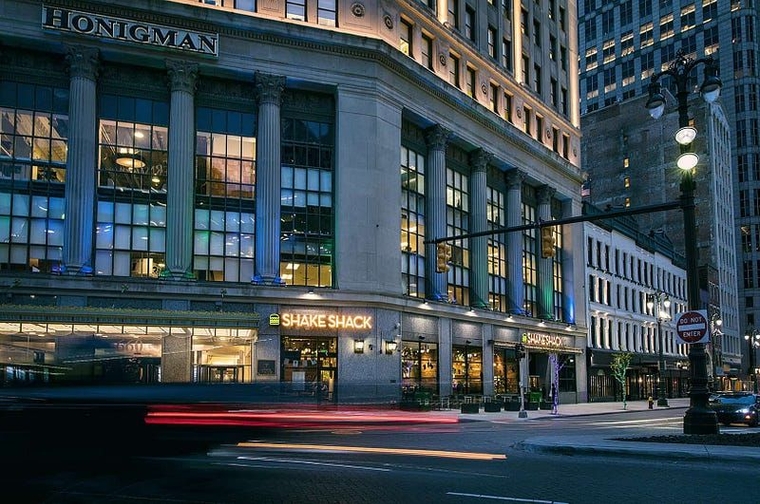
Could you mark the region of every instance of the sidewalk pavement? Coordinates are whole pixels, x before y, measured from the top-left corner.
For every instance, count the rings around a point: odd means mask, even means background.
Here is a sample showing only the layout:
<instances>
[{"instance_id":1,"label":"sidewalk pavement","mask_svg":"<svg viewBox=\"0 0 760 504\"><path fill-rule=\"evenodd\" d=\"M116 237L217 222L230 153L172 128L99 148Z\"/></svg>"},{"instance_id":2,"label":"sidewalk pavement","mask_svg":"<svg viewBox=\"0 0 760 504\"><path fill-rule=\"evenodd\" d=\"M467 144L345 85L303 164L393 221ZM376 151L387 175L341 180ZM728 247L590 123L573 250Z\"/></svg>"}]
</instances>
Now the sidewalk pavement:
<instances>
[{"instance_id":1,"label":"sidewalk pavement","mask_svg":"<svg viewBox=\"0 0 760 504\"><path fill-rule=\"evenodd\" d=\"M539 436L526 439L516 444L513 448L535 453L547 453L571 455L596 455L679 460L760 464L760 447L732 446L700 444L658 443L614 440L611 436L599 435L586 435L566 436L559 433L555 436ZM508 411L486 413L481 410L478 414L463 414L456 410L446 410L434 413L448 416L455 415L462 421L482 421L500 423L516 421L527 421L561 417L614 414L649 410L647 401L630 401L624 410L622 402L564 404L558 405L558 414L553 414L547 410L535 410L527 411L527 418L518 418L518 412ZM689 398L668 399L669 409L682 415L689 406ZM615 435L619 438L625 436Z\"/></svg>"}]
</instances>

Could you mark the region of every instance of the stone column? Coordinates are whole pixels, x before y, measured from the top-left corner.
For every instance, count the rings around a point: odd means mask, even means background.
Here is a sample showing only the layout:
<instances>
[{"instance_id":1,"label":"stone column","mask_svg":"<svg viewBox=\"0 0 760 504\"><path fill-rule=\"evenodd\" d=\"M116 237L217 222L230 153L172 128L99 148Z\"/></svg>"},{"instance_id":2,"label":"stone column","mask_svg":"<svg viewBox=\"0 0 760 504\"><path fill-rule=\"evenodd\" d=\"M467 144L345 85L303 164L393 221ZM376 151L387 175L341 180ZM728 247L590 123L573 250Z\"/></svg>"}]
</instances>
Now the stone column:
<instances>
[{"instance_id":1,"label":"stone column","mask_svg":"<svg viewBox=\"0 0 760 504\"><path fill-rule=\"evenodd\" d=\"M255 277L254 282L266 284L281 284L279 270L280 256L281 170L281 120L280 116L282 95L285 88L285 77L255 72L255 83L259 107L258 111L256 185Z\"/></svg>"},{"instance_id":2,"label":"stone column","mask_svg":"<svg viewBox=\"0 0 760 504\"><path fill-rule=\"evenodd\" d=\"M425 189L427 196L426 240L430 240L445 237L446 233L446 146L451 133L439 125L430 128L426 133L426 137L428 148L427 171L426 185ZM447 284L447 273L436 273L436 244L426 244L425 252L426 258L426 276L428 280L427 298L435 300L448 301Z\"/></svg>"},{"instance_id":3,"label":"stone column","mask_svg":"<svg viewBox=\"0 0 760 504\"><path fill-rule=\"evenodd\" d=\"M171 91L167 191L166 267L169 277L175 279L193 279L192 263L194 188L195 161L194 163L195 141L194 99L197 76L197 65L182 61L168 61L167 65Z\"/></svg>"},{"instance_id":4,"label":"stone column","mask_svg":"<svg viewBox=\"0 0 760 504\"><path fill-rule=\"evenodd\" d=\"M509 314L524 314L523 252L523 232L513 232L504 234L506 240L508 265L508 290ZM515 169L506 173L507 192L506 227L513 227L522 225L522 185L525 179L525 172Z\"/></svg>"},{"instance_id":5,"label":"stone column","mask_svg":"<svg viewBox=\"0 0 760 504\"><path fill-rule=\"evenodd\" d=\"M68 51L67 60L69 64L70 80L69 115L69 130L66 179L65 184L65 208L63 262L64 273L69 275L92 274L93 268L93 242L95 207L95 176L97 169L96 83L98 72L98 49L81 46L71 46Z\"/></svg>"},{"instance_id":6,"label":"stone column","mask_svg":"<svg viewBox=\"0 0 760 504\"><path fill-rule=\"evenodd\" d=\"M538 252L538 276L539 318L547 320L553 319L553 300L554 296L553 277L553 257L545 258L541 257L540 231L537 235L538 242L537 246ZM552 220L551 209L551 203L556 190L546 185L538 188L537 194L538 202L537 212L539 220L546 221Z\"/></svg>"},{"instance_id":7,"label":"stone column","mask_svg":"<svg viewBox=\"0 0 760 504\"><path fill-rule=\"evenodd\" d=\"M470 187L471 191L470 200L470 224L471 232L475 233L487 230L487 166L493 156L480 148L472 154L470 160L471 168ZM470 276L471 306L479 308L489 308L489 295L487 249L488 235L470 239Z\"/></svg>"}]
</instances>

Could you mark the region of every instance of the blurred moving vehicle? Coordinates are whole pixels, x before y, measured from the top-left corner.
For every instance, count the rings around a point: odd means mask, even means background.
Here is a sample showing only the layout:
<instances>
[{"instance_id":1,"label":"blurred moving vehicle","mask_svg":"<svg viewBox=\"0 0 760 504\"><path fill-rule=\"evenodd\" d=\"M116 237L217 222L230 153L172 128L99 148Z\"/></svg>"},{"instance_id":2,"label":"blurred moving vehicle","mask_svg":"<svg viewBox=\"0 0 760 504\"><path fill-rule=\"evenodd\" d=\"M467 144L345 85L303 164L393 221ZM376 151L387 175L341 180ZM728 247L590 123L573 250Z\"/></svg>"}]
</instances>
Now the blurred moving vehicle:
<instances>
[{"instance_id":1,"label":"blurred moving vehicle","mask_svg":"<svg viewBox=\"0 0 760 504\"><path fill-rule=\"evenodd\" d=\"M724 425L728 425L734 423L741 423L746 424L751 427L757 427L760 413L760 395L749 392L723 392L710 395L708 406L715 411L719 422Z\"/></svg>"}]
</instances>

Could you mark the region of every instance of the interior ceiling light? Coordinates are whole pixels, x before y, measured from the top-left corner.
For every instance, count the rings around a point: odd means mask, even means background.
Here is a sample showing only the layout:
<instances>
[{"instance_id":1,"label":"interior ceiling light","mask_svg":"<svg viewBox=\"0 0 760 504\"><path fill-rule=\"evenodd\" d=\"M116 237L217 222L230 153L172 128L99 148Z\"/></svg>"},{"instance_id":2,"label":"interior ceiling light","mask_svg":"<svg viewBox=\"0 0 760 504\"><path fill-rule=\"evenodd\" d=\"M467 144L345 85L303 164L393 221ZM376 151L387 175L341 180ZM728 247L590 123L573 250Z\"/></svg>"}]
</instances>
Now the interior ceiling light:
<instances>
[{"instance_id":1,"label":"interior ceiling light","mask_svg":"<svg viewBox=\"0 0 760 504\"><path fill-rule=\"evenodd\" d=\"M120 148L114 162L130 171L137 169L145 168L146 163L141 158L135 149L129 148Z\"/></svg>"}]
</instances>

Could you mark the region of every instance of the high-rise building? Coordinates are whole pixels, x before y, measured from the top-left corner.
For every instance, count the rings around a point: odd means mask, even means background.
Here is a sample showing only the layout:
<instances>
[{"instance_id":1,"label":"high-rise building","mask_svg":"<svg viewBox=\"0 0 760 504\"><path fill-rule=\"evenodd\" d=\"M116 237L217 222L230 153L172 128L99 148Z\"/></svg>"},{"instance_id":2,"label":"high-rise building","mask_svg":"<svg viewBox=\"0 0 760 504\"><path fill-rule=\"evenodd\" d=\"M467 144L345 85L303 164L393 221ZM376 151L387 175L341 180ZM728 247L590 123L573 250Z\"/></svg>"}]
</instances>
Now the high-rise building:
<instances>
[{"instance_id":1,"label":"high-rise building","mask_svg":"<svg viewBox=\"0 0 760 504\"><path fill-rule=\"evenodd\" d=\"M0 0L0 280L3 292L0 329L3 376L11 381L186 382L267 383L287 394L400 399L424 389L436 395L517 393L519 385L539 391L557 389L566 403L585 399L585 325L581 226L554 226L547 246L536 227L509 233L486 232L579 214L581 186L575 2L312 0L290 1L61 1ZM528 360L515 360L516 343L525 344ZM561 374L550 363L563 362Z\"/></svg>"},{"instance_id":2,"label":"high-rise building","mask_svg":"<svg viewBox=\"0 0 760 504\"><path fill-rule=\"evenodd\" d=\"M697 189L705 198L706 208L696 207L701 229L712 230L710 234L697 238L700 249L700 281L703 291L702 305L724 321L723 356L728 372L746 374L746 365L739 364L745 349L743 334L755 327L756 307L754 300L760 293L760 206L752 204L760 193L760 147L757 62L758 46L756 27L758 12L753 2L734 0L675 1L627 0L603 3L598 0L579 1L579 50L581 111L590 123L599 124L605 116L618 115L607 130L607 139L588 138L597 147L607 142L617 153L605 173L617 172L617 176L608 180L608 193L604 194L604 175L590 174L590 201L601 206L600 197L610 204L632 204L656 203L678 197L677 178L668 179L667 174L675 159L673 135L678 125L674 112L656 121L648 117L643 107L652 75L667 69L680 49L692 60L709 56L718 62L723 85L719 102L725 119L716 120L715 112L695 100L689 107L690 116L703 124L695 145L702 141L703 161L697 167ZM720 157L730 147L731 188L727 187ZM673 79L664 74L659 82L675 95ZM692 72L694 90L702 80L702 67ZM724 145L722 122L726 122L729 131L728 146ZM637 112L625 101L637 98L642 110ZM666 110L674 111L678 103L671 97ZM598 159L593 170L600 170L603 163ZM623 187L628 176L632 187ZM733 308L733 297L738 295L737 306ZM725 206L729 201L733 206L733 213ZM638 138L636 147L627 143ZM622 165L626 156L631 167ZM732 233L725 227L733 225Z\"/></svg>"}]
</instances>

